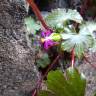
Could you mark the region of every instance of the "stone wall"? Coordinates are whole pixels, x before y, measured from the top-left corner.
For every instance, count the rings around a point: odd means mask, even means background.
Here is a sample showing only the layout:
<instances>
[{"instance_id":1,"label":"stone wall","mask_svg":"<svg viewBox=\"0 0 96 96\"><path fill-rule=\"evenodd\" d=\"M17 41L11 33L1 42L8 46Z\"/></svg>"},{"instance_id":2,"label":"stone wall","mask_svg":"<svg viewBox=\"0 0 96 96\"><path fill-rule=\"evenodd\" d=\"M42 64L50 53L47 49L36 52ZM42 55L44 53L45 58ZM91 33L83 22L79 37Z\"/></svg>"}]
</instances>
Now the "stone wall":
<instances>
[{"instance_id":1,"label":"stone wall","mask_svg":"<svg viewBox=\"0 0 96 96\"><path fill-rule=\"evenodd\" d=\"M28 93L35 87L37 79L37 72L36 68L34 64L35 57L35 53L34 49L32 49L27 45L27 41L25 37L26 31L24 25L24 21L23 23L25 16L26 18L27 13L26 11L27 7L26 2L23 0L0 0L0 96L28 96L27 92Z\"/></svg>"}]
</instances>

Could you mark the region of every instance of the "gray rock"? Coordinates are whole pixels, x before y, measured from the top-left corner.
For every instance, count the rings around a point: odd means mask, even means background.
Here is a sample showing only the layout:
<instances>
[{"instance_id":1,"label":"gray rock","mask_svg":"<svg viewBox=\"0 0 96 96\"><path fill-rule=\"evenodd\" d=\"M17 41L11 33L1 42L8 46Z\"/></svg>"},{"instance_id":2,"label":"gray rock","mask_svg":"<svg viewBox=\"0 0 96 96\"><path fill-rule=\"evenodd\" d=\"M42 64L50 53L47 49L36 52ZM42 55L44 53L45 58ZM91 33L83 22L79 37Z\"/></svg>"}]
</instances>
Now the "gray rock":
<instances>
[{"instance_id":1,"label":"gray rock","mask_svg":"<svg viewBox=\"0 0 96 96\"><path fill-rule=\"evenodd\" d=\"M70 4L69 0L50 0L50 5L48 6L52 9L61 8L65 8L69 7L69 2Z\"/></svg>"},{"instance_id":2,"label":"gray rock","mask_svg":"<svg viewBox=\"0 0 96 96\"><path fill-rule=\"evenodd\" d=\"M24 94L31 92L33 88L35 88L37 80L37 75L38 73L34 64L35 60L35 49L31 48L28 46L25 34L26 32L23 21L27 14L25 6L26 6L25 3L26 0L25 1L21 0L0 0L0 96L28 96ZM22 3L17 2L15 1L19 1Z\"/></svg>"},{"instance_id":3,"label":"gray rock","mask_svg":"<svg viewBox=\"0 0 96 96\"><path fill-rule=\"evenodd\" d=\"M86 85L86 93L85 96L95 96L93 94L96 93L96 52L93 53L92 52L87 54L88 57L87 57L87 59L89 62L84 61L79 67L80 72L84 73L85 76L86 77L87 85ZM89 63L89 62L91 62Z\"/></svg>"}]
</instances>

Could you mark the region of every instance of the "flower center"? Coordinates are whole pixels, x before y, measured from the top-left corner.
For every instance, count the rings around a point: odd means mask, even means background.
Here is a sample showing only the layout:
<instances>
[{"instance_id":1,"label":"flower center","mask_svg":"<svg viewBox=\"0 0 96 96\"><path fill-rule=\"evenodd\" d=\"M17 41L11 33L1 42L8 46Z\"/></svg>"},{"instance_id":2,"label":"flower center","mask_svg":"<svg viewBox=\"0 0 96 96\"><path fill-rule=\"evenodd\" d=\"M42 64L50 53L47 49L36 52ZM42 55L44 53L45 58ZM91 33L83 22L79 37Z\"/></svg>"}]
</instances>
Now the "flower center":
<instances>
[{"instance_id":1,"label":"flower center","mask_svg":"<svg viewBox=\"0 0 96 96\"><path fill-rule=\"evenodd\" d=\"M48 37L44 37L46 38L41 38L41 42L44 43L46 41L50 40L52 38Z\"/></svg>"}]
</instances>

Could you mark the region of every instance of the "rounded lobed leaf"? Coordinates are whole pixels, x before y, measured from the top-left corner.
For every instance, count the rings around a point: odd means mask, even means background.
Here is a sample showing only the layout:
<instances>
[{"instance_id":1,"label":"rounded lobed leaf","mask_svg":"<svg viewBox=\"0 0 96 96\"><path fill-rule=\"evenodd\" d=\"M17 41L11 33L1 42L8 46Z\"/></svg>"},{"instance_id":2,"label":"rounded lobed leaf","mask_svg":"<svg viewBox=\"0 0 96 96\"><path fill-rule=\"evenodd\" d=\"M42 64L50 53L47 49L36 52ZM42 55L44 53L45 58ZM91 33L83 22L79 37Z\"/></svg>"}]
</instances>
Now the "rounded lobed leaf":
<instances>
[{"instance_id":1,"label":"rounded lobed leaf","mask_svg":"<svg viewBox=\"0 0 96 96\"><path fill-rule=\"evenodd\" d=\"M70 9L66 10L67 9L61 9L60 8L52 10L51 14L50 12L49 14L45 19L47 23L50 27L56 27L61 26L62 28L62 24L63 25L65 21L72 20L78 23L80 23L84 20L83 19L79 13L75 10Z\"/></svg>"},{"instance_id":2,"label":"rounded lobed leaf","mask_svg":"<svg viewBox=\"0 0 96 96\"><path fill-rule=\"evenodd\" d=\"M86 35L88 34L84 35L80 33L76 34L65 34L65 33L61 35L63 40L64 40L61 45L62 50L66 51L71 52L74 47L75 55L79 58L81 58L84 54L85 51L89 49L88 48L92 47L94 43L94 40L92 36L90 35Z\"/></svg>"}]
</instances>

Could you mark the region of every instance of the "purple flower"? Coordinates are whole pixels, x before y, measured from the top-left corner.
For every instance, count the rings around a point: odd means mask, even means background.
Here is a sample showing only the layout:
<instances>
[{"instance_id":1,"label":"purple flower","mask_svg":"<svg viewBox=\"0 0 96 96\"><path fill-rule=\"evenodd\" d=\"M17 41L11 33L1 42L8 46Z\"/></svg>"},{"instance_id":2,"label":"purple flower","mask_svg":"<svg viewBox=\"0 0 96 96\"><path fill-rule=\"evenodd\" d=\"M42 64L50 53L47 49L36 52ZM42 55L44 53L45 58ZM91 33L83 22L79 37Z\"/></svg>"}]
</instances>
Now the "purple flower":
<instances>
[{"instance_id":1,"label":"purple flower","mask_svg":"<svg viewBox=\"0 0 96 96\"><path fill-rule=\"evenodd\" d=\"M50 36L52 32L48 30L49 31L43 32L41 34L41 38L42 36L41 41L43 44L45 49L47 50L51 47L58 44L58 42L54 42L49 36Z\"/></svg>"},{"instance_id":2,"label":"purple flower","mask_svg":"<svg viewBox=\"0 0 96 96\"><path fill-rule=\"evenodd\" d=\"M55 42L50 39L48 41L47 39L44 43L44 48L47 50L51 47L58 44L58 42Z\"/></svg>"},{"instance_id":3,"label":"purple flower","mask_svg":"<svg viewBox=\"0 0 96 96\"><path fill-rule=\"evenodd\" d=\"M49 30L45 32L43 30L41 33L41 37L45 38L46 37L50 36L52 32Z\"/></svg>"}]
</instances>

